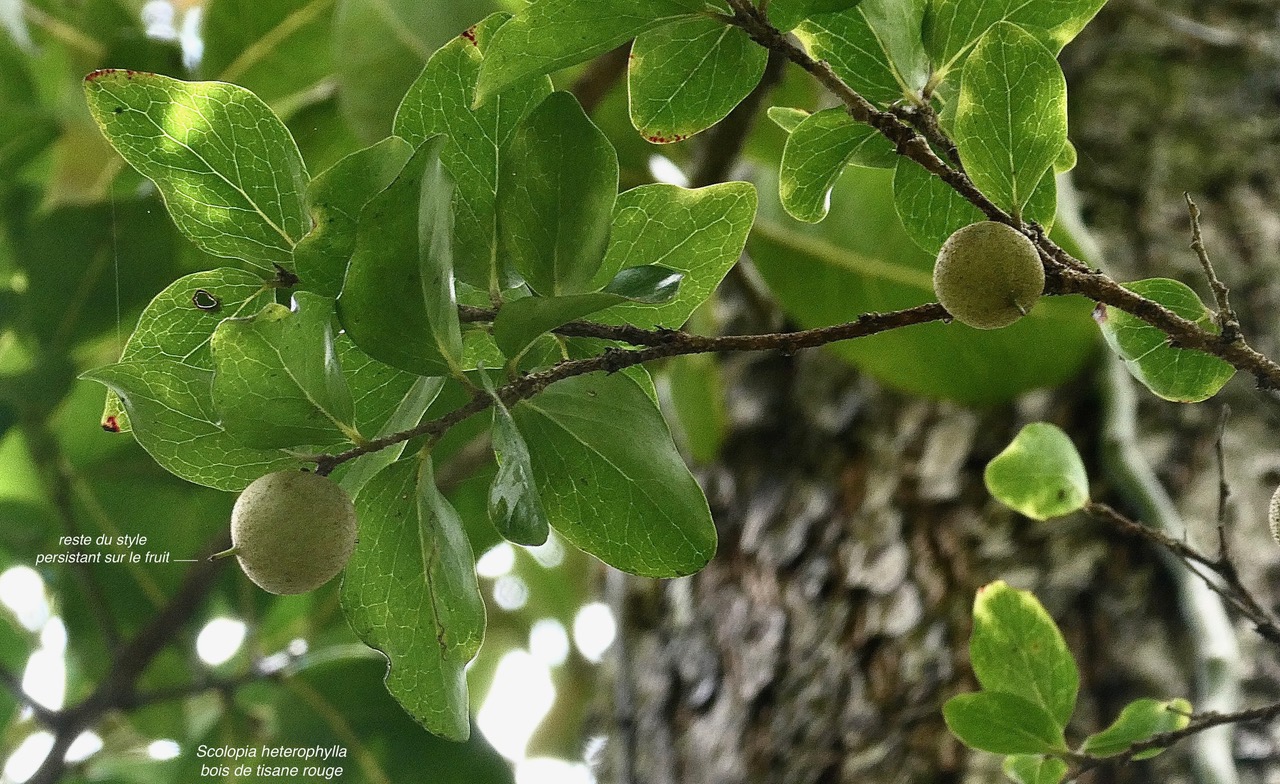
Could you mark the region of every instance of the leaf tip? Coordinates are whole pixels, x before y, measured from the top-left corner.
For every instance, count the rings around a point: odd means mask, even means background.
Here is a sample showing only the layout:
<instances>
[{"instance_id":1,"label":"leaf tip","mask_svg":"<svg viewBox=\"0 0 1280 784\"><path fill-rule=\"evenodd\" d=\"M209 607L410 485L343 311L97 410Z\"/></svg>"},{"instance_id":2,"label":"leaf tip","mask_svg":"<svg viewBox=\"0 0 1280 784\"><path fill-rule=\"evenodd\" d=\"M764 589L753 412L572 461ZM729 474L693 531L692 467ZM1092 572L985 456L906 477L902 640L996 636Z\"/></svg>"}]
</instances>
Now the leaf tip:
<instances>
[{"instance_id":1,"label":"leaf tip","mask_svg":"<svg viewBox=\"0 0 1280 784\"><path fill-rule=\"evenodd\" d=\"M152 75L147 72L128 69L106 68L95 70L85 76L83 81L88 85L95 84L108 78L122 78L130 80L137 76Z\"/></svg>"}]
</instances>

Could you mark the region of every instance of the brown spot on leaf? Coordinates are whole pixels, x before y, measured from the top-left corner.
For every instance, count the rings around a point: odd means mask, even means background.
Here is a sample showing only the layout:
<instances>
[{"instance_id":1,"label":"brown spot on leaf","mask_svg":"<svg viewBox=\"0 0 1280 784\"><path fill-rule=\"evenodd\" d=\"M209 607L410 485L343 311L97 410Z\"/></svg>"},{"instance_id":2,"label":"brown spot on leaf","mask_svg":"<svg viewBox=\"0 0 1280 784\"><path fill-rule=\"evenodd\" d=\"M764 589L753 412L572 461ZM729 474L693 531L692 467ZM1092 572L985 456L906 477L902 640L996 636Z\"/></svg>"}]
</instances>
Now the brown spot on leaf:
<instances>
[{"instance_id":1,"label":"brown spot on leaf","mask_svg":"<svg viewBox=\"0 0 1280 784\"><path fill-rule=\"evenodd\" d=\"M121 429L117 419L115 416L107 416L103 421L101 425L104 431L114 433L119 433Z\"/></svg>"}]
</instances>

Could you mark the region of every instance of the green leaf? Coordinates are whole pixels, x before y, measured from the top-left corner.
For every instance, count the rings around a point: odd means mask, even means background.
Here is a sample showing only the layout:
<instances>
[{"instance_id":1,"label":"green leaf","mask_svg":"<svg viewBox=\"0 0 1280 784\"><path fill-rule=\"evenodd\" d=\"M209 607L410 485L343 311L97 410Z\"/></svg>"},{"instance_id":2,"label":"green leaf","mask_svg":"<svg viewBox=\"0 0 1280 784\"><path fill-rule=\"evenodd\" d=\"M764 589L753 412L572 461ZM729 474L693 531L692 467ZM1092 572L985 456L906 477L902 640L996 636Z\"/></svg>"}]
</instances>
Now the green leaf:
<instances>
[{"instance_id":1,"label":"green leaf","mask_svg":"<svg viewBox=\"0 0 1280 784\"><path fill-rule=\"evenodd\" d=\"M529 114L517 129L501 165L501 188L498 194L499 254L509 259L533 290L546 296L587 293L603 259L618 185L618 158L607 137L592 123L571 93L555 92Z\"/></svg>"},{"instance_id":2,"label":"green leaf","mask_svg":"<svg viewBox=\"0 0 1280 784\"><path fill-rule=\"evenodd\" d=\"M812 114L808 111L796 108L777 106L772 106L767 109L767 117L789 134L795 131L803 121Z\"/></svg>"},{"instance_id":3,"label":"green leaf","mask_svg":"<svg viewBox=\"0 0 1280 784\"><path fill-rule=\"evenodd\" d=\"M446 383L444 378L418 376L392 367L371 358L357 347L345 333L337 336L335 343L340 364L353 398L356 429L368 438L379 438L412 428L420 422L429 406L435 401ZM354 497L363 485L379 471L399 458L406 446L403 442L365 455L338 467L331 476Z\"/></svg>"},{"instance_id":4,"label":"green leaf","mask_svg":"<svg viewBox=\"0 0 1280 784\"><path fill-rule=\"evenodd\" d=\"M457 369L463 352L452 279L451 182L439 159L446 137L437 136L422 144L393 183L364 207L358 220L356 244L338 305L341 321L355 343L368 355L391 366L422 375L446 375Z\"/></svg>"},{"instance_id":5,"label":"green leaf","mask_svg":"<svg viewBox=\"0 0 1280 784\"><path fill-rule=\"evenodd\" d=\"M747 183L729 182L692 190L666 184L654 184L637 187L619 195L613 215L607 254L594 284L601 285L624 269L655 264L684 273L675 298L663 305L620 304L610 308L599 317L607 323L626 323L642 328L680 328L698 306L709 298L741 254L756 213L757 200L754 187Z\"/></svg>"},{"instance_id":6,"label":"green leaf","mask_svg":"<svg viewBox=\"0 0 1280 784\"><path fill-rule=\"evenodd\" d=\"M302 463L284 451L256 449L245 446L220 426L212 402L213 372L167 358L124 362L95 369L84 374L84 378L103 383L122 398L136 440L164 469L188 481L226 491L240 491L256 478L270 472L300 467Z\"/></svg>"},{"instance_id":7,"label":"green leaf","mask_svg":"<svg viewBox=\"0 0 1280 784\"><path fill-rule=\"evenodd\" d=\"M986 219L984 214L943 181L913 161L903 159L896 167L893 185L895 207L903 226L916 244L926 252L936 254L953 233L963 227Z\"/></svg>"},{"instance_id":8,"label":"green leaf","mask_svg":"<svg viewBox=\"0 0 1280 784\"><path fill-rule=\"evenodd\" d=\"M1066 80L1052 53L1022 28L1004 21L991 28L979 41L964 66L954 125L954 139L966 170L975 186L999 206L1019 216L1035 187L1061 153L1067 142Z\"/></svg>"},{"instance_id":9,"label":"green leaf","mask_svg":"<svg viewBox=\"0 0 1280 784\"><path fill-rule=\"evenodd\" d=\"M492 434L493 447L499 468L490 485L488 495L489 518L503 538L518 544L536 546L544 544L549 536L549 524L534 475L528 447L510 412L502 401L494 394Z\"/></svg>"},{"instance_id":10,"label":"green leaf","mask_svg":"<svg viewBox=\"0 0 1280 784\"><path fill-rule=\"evenodd\" d=\"M352 397L338 363L332 327L333 300L308 292L294 294L292 309L273 303L254 316L224 320L213 334L211 345L214 362L213 400L225 430L248 446L260 448L282 448L306 445L327 445L355 439Z\"/></svg>"},{"instance_id":11,"label":"green leaf","mask_svg":"<svg viewBox=\"0 0 1280 784\"><path fill-rule=\"evenodd\" d=\"M767 50L753 42L745 32L718 19L696 17L678 21L639 35L632 48L628 73L631 119L634 126L647 141L662 144L681 141L719 122L752 91L763 75L768 55Z\"/></svg>"},{"instance_id":12,"label":"green leaf","mask_svg":"<svg viewBox=\"0 0 1280 784\"><path fill-rule=\"evenodd\" d=\"M1054 55L1078 34L1107 0L960 0L929 0L924 27L924 43L940 79L990 27L1004 20L1032 30L1042 31L1052 45Z\"/></svg>"},{"instance_id":13,"label":"green leaf","mask_svg":"<svg viewBox=\"0 0 1280 784\"><path fill-rule=\"evenodd\" d=\"M864 0L858 8L875 34L899 82L914 96L921 95L931 74L931 66L923 46L922 31L928 0Z\"/></svg>"},{"instance_id":14,"label":"green leaf","mask_svg":"<svg viewBox=\"0 0 1280 784\"><path fill-rule=\"evenodd\" d=\"M169 358L205 370L214 369L207 343L222 319L254 313L273 301L273 292L258 275L231 268L219 268L182 277L168 286L147 305L120 356L120 362L145 361L157 358ZM105 429L116 432L127 432L130 428L122 403L113 392L109 392L102 420Z\"/></svg>"},{"instance_id":15,"label":"green leaf","mask_svg":"<svg viewBox=\"0 0 1280 784\"><path fill-rule=\"evenodd\" d=\"M815 224L826 217L831 190L846 166L851 163L879 166L893 166L897 157L893 145L873 128L853 120L843 108L837 107L818 112L805 119L790 135L785 146L780 171L779 186L782 205L796 219Z\"/></svg>"},{"instance_id":16,"label":"green leaf","mask_svg":"<svg viewBox=\"0 0 1280 784\"><path fill-rule=\"evenodd\" d=\"M901 159L896 168L893 185L895 207L903 226L916 244L928 253L936 254L947 239L960 228L986 219L982 212L957 193L954 189L913 161ZM1057 189L1054 173L1051 169L1041 178L1025 208L1023 218L1038 223L1048 231L1056 223Z\"/></svg>"},{"instance_id":17,"label":"green leaf","mask_svg":"<svg viewBox=\"0 0 1280 784\"><path fill-rule=\"evenodd\" d=\"M673 577L691 574L702 568L715 553L716 533L705 498L676 450L660 411L641 387L627 375L592 374L558 381L537 397L518 403L511 412L529 448L533 471L551 525L571 543L614 567L642 576Z\"/></svg>"},{"instance_id":18,"label":"green leaf","mask_svg":"<svg viewBox=\"0 0 1280 784\"><path fill-rule=\"evenodd\" d=\"M700 0L541 0L528 6L498 32L483 65L477 86L476 102L481 103L528 77L543 75L585 61L625 43L643 32L704 10L705 4Z\"/></svg>"},{"instance_id":19,"label":"green leaf","mask_svg":"<svg viewBox=\"0 0 1280 784\"><path fill-rule=\"evenodd\" d=\"M1089 499L1088 479L1084 465L1074 445L1066 434L1054 424L1039 422L1026 425L1005 449L986 466L984 477L987 488L1001 503L1030 518L1042 521L1072 513L1082 508Z\"/></svg>"},{"instance_id":20,"label":"green leaf","mask_svg":"<svg viewBox=\"0 0 1280 784\"><path fill-rule=\"evenodd\" d=\"M923 252L908 236L895 214L891 171L849 166L833 191L830 217L816 226L795 222L779 204L776 184L760 176L761 209L747 248L753 262L787 313L803 328L812 328L848 322L868 312L887 312L935 301L931 273L937 254ZM1096 349L1096 328L1089 318L1092 302L1079 297L1042 297L1029 316L1002 330L982 331L955 324L923 324L835 344L826 348L886 384L918 394L977 404L1008 400L1029 389L1062 383L1076 374Z\"/></svg>"},{"instance_id":21,"label":"green leaf","mask_svg":"<svg viewBox=\"0 0 1280 784\"><path fill-rule=\"evenodd\" d=\"M202 249L213 255L240 259L255 267L270 271L272 264L291 265L293 247L310 226L301 199L308 179L299 151L287 129L262 101L246 89L220 82L184 82L163 76L132 71L102 70L85 77L85 89L91 111L110 142L132 166L155 182L177 227Z\"/></svg>"},{"instance_id":22,"label":"green leaf","mask_svg":"<svg viewBox=\"0 0 1280 784\"><path fill-rule=\"evenodd\" d=\"M1167 334L1136 317L1109 305L1094 312L1107 343L1123 361L1132 376L1160 398L1176 402L1199 402L1214 396L1233 376L1236 370L1223 360L1196 350L1171 347ZM1219 329L1214 315L1187 285L1170 279L1156 278L1125 284L1125 288L1156 302L1179 316L1194 322L1203 329L1216 333Z\"/></svg>"},{"instance_id":23,"label":"green leaf","mask_svg":"<svg viewBox=\"0 0 1280 784\"><path fill-rule=\"evenodd\" d=\"M1053 168L1054 172L1058 174L1062 174L1070 171L1076 167L1078 160L1078 153L1073 143L1069 139L1063 149L1054 163Z\"/></svg>"},{"instance_id":24,"label":"green leaf","mask_svg":"<svg viewBox=\"0 0 1280 784\"><path fill-rule=\"evenodd\" d=\"M768 7L768 17L770 22L781 31L789 32L806 19L816 15L843 11L857 6L860 0L773 0Z\"/></svg>"},{"instance_id":25,"label":"green leaf","mask_svg":"<svg viewBox=\"0 0 1280 784\"><path fill-rule=\"evenodd\" d=\"M355 247L358 216L365 204L391 184L412 155L414 148L400 138L390 137L379 143L346 156L312 180L307 190L306 202L314 227L294 248L295 270L305 288L335 299L341 290L347 267Z\"/></svg>"},{"instance_id":26,"label":"green leaf","mask_svg":"<svg viewBox=\"0 0 1280 784\"><path fill-rule=\"evenodd\" d=\"M852 88L868 100L881 106L886 106L910 94L912 89L900 80L869 21L859 8L807 20L795 30L795 34L813 58L827 61L835 73Z\"/></svg>"},{"instance_id":27,"label":"green leaf","mask_svg":"<svg viewBox=\"0 0 1280 784\"><path fill-rule=\"evenodd\" d=\"M1032 593L1011 588L1001 580L982 587L976 594L973 613L974 625L969 647L971 664L978 681L986 691L1014 695L1039 707L1057 725L1059 737L1073 714L1079 683L1077 667L1056 624ZM1002 753L1033 753L1044 749L1009 750Z\"/></svg>"},{"instance_id":28,"label":"green leaf","mask_svg":"<svg viewBox=\"0 0 1280 784\"><path fill-rule=\"evenodd\" d=\"M527 297L509 302L501 307L493 323L493 336L498 346L507 357L515 359L539 336L565 324L612 306L628 302L657 305L669 302L676 296L683 274L672 269L655 265L623 268L602 292L555 297Z\"/></svg>"},{"instance_id":29,"label":"green leaf","mask_svg":"<svg viewBox=\"0 0 1280 784\"><path fill-rule=\"evenodd\" d=\"M405 459L391 465L370 480L356 500L359 537L355 551L346 568L341 590L342 607L353 629L362 640L388 657L387 689L406 710L433 733L452 740L465 740L469 735L465 666L480 648L485 626L485 611L474 569L474 558L460 518L436 488L430 460Z\"/></svg>"},{"instance_id":30,"label":"green leaf","mask_svg":"<svg viewBox=\"0 0 1280 784\"><path fill-rule=\"evenodd\" d=\"M395 133L416 146L435 134L445 134L449 140L440 156L456 184L454 266L458 280L493 293L513 284L498 249L496 206L500 162L519 122L552 92L550 79L536 75L502 97L498 97L477 109L472 109L476 81L484 55L494 34L511 17L495 13L437 51L403 99L393 125Z\"/></svg>"},{"instance_id":31,"label":"green leaf","mask_svg":"<svg viewBox=\"0 0 1280 784\"><path fill-rule=\"evenodd\" d=\"M203 9L201 35L204 47L199 70L209 78L243 85L269 103L276 103L308 91L332 73L331 21L335 0L212 0Z\"/></svg>"},{"instance_id":32,"label":"green leaf","mask_svg":"<svg viewBox=\"0 0 1280 784\"><path fill-rule=\"evenodd\" d=\"M426 386L431 390L424 403L419 398L422 393L413 391L422 388L423 377L389 366L370 357L361 351L344 332L336 337L335 344L339 362L353 399L356 428L362 433L372 437L386 433L390 420L395 419L406 406L420 409L418 417L436 395L443 381L437 378ZM405 429L418 423L414 421L395 427L392 432ZM410 401L419 399L418 405L410 405Z\"/></svg>"},{"instance_id":33,"label":"green leaf","mask_svg":"<svg viewBox=\"0 0 1280 784\"><path fill-rule=\"evenodd\" d=\"M976 693L964 694L949 699L943 706L944 719L951 732L965 744L975 749L1000 754L1037 754L1066 749L1062 731L1042 707L1015 695L1001 692L984 691Z\"/></svg>"},{"instance_id":34,"label":"green leaf","mask_svg":"<svg viewBox=\"0 0 1280 784\"><path fill-rule=\"evenodd\" d=\"M499 3L488 0L366 0L338 0L334 18L334 69L343 118L366 145L388 136L397 107L434 52L478 19L498 9ZM416 148L421 141L410 140Z\"/></svg>"},{"instance_id":35,"label":"green leaf","mask_svg":"<svg viewBox=\"0 0 1280 784\"><path fill-rule=\"evenodd\" d=\"M1036 755L1011 755L1006 757L1002 765L1005 775L1019 784L1059 784L1066 775L1069 769L1067 763L1060 758Z\"/></svg>"},{"instance_id":36,"label":"green leaf","mask_svg":"<svg viewBox=\"0 0 1280 784\"><path fill-rule=\"evenodd\" d=\"M1187 700L1180 698L1166 701L1150 699L1138 699L1125 706L1115 721L1107 728L1086 738L1081 748L1082 753L1102 757L1112 756L1123 753L1131 746L1159 734L1181 730L1189 724L1192 707ZM1161 753L1164 749L1150 749L1133 756L1135 760L1147 759Z\"/></svg>"}]
</instances>

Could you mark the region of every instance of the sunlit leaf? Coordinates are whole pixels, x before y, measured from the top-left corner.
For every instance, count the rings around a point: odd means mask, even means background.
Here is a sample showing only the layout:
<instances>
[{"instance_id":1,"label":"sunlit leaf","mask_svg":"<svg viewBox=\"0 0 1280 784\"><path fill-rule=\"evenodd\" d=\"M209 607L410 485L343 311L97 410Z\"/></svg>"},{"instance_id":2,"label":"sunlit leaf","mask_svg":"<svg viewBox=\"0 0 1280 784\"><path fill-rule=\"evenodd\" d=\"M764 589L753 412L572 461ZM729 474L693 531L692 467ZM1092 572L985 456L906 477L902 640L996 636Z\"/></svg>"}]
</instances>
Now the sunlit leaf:
<instances>
[{"instance_id":1,"label":"sunlit leaf","mask_svg":"<svg viewBox=\"0 0 1280 784\"><path fill-rule=\"evenodd\" d=\"M1200 402L1213 396L1233 377L1235 370L1222 359L1194 350L1171 347L1166 333L1136 317L1112 306L1094 312L1107 343L1124 362L1126 367L1135 378L1159 397L1176 402ZM1126 288L1157 303L1208 331L1216 333L1218 328L1214 315L1187 285L1170 279L1156 278L1124 284Z\"/></svg>"},{"instance_id":2,"label":"sunlit leaf","mask_svg":"<svg viewBox=\"0 0 1280 784\"><path fill-rule=\"evenodd\" d=\"M90 108L109 141L132 166L157 183L176 226L204 250L214 255L240 259L254 267L270 270L272 264L291 265L293 247L310 226L302 201L308 177L297 147L288 131L261 99L243 88L221 82L184 82L160 75L118 70L95 71L84 80Z\"/></svg>"},{"instance_id":3,"label":"sunlit leaf","mask_svg":"<svg viewBox=\"0 0 1280 784\"><path fill-rule=\"evenodd\" d=\"M768 7L768 16L770 23L785 32L793 29L805 19L816 15L844 11L857 5L860 0L773 0Z\"/></svg>"},{"instance_id":4,"label":"sunlit leaf","mask_svg":"<svg viewBox=\"0 0 1280 784\"><path fill-rule=\"evenodd\" d=\"M186 480L222 490L239 491L260 476L273 471L299 467L301 462L284 451L246 447L222 428L212 402L213 371L193 367L180 361L166 358L157 358L144 361L123 362L89 371L82 377L103 383L123 400L134 434L141 446L165 469Z\"/></svg>"},{"instance_id":5,"label":"sunlit leaf","mask_svg":"<svg viewBox=\"0 0 1280 784\"><path fill-rule=\"evenodd\" d=\"M1032 593L1011 588L1001 580L980 588L974 601L973 630L969 645L970 661L976 677L987 694L997 692L1016 696L1040 708L1058 728L1059 736L1069 721L1074 710L1079 684L1079 676L1075 662L1056 624ZM1014 750L1002 753L1034 753L1034 748L1020 751Z\"/></svg>"},{"instance_id":6,"label":"sunlit leaf","mask_svg":"<svg viewBox=\"0 0 1280 784\"><path fill-rule=\"evenodd\" d=\"M543 0L529 5L498 33L486 58L479 77L476 100L481 103L526 78L543 75L574 64L583 62L618 46L644 32L680 18L697 14L706 8L702 0Z\"/></svg>"},{"instance_id":7,"label":"sunlit leaf","mask_svg":"<svg viewBox=\"0 0 1280 784\"><path fill-rule=\"evenodd\" d=\"M454 267L458 280L493 293L511 285L510 262L499 253L496 209L500 161L520 120L551 93L551 81L544 76L532 77L522 85L473 109L476 81L484 54L497 30L511 17L494 13L436 52L401 102L394 123L394 132L416 146L435 134L444 134L449 140L440 155L456 184Z\"/></svg>"},{"instance_id":8,"label":"sunlit leaf","mask_svg":"<svg viewBox=\"0 0 1280 784\"><path fill-rule=\"evenodd\" d=\"M157 295L145 308L134 331L126 343L119 361L146 361L156 358L168 358L205 370L214 369L208 343L216 327L225 318L252 315L272 301L273 289L268 288L259 275L231 268L221 268L179 278ZM122 404L114 393L108 392L102 423L105 429L115 432L129 431L129 424Z\"/></svg>"},{"instance_id":9,"label":"sunlit leaf","mask_svg":"<svg viewBox=\"0 0 1280 784\"><path fill-rule=\"evenodd\" d=\"M624 374L596 374L561 380L539 395L513 406L512 415L529 448L533 471L551 525L572 544L617 568L644 576L671 577L690 574L702 568L715 552L716 534L704 496L677 452L657 406L637 383Z\"/></svg>"},{"instance_id":10,"label":"sunlit leaf","mask_svg":"<svg viewBox=\"0 0 1280 784\"><path fill-rule=\"evenodd\" d=\"M1059 758L1037 755L1011 755L1005 758L1002 768L1005 774L1017 784L1059 784L1068 772L1068 764Z\"/></svg>"},{"instance_id":11,"label":"sunlit leaf","mask_svg":"<svg viewBox=\"0 0 1280 784\"><path fill-rule=\"evenodd\" d=\"M979 190L1000 207L1020 216L1033 191L1067 144L1067 107L1065 78L1053 54L1032 35L1015 25L1003 21L990 29L980 40L965 63L954 123L954 139L966 171Z\"/></svg>"},{"instance_id":12,"label":"sunlit leaf","mask_svg":"<svg viewBox=\"0 0 1280 784\"><path fill-rule=\"evenodd\" d=\"M358 216L365 204L390 184L401 171L414 149L401 138L390 137L372 146L350 154L312 180L306 192L307 207L314 224L313 229L299 241L294 250L295 271L303 287L335 299L341 290L348 263L355 248Z\"/></svg>"},{"instance_id":13,"label":"sunlit leaf","mask_svg":"<svg viewBox=\"0 0 1280 784\"><path fill-rule=\"evenodd\" d=\"M337 358L332 327L333 300L310 292L295 293L292 309L272 303L258 313L242 318L226 319L216 328L210 343L214 362L213 401L223 427L247 446L262 448L280 448L307 445L327 445L352 439L355 435L353 401Z\"/></svg>"},{"instance_id":14,"label":"sunlit leaf","mask_svg":"<svg viewBox=\"0 0 1280 784\"><path fill-rule=\"evenodd\" d=\"M1082 753L1103 757L1124 753L1129 747L1159 734L1176 731L1185 728L1190 723L1192 707L1187 700L1179 698L1166 701L1145 698L1133 701L1126 705L1113 723L1105 729L1086 738L1081 748ZM1133 755L1135 760L1148 759L1161 753L1164 749L1154 748Z\"/></svg>"},{"instance_id":15,"label":"sunlit leaf","mask_svg":"<svg viewBox=\"0 0 1280 784\"><path fill-rule=\"evenodd\" d=\"M1047 42L1052 42L1054 54L1078 34L1107 0L960 0L930 0L924 26L925 45L937 71L943 73L959 61L972 45L990 28L998 22L1005 21L1045 33Z\"/></svg>"},{"instance_id":16,"label":"sunlit leaf","mask_svg":"<svg viewBox=\"0 0 1280 784\"><path fill-rule=\"evenodd\" d=\"M825 218L829 207L830 191L847 165L854 162L878 166L893 166L896 161L893 145L873 128L853 120L843 108L832 108L811 115L802 121L790 135L785 147L780 169L780 198L785 209L797 220L813 223Z\"/></svg>"},{"instance_id":17,"label":"sunlit leaf","mask_svg":"<svg viewBox=\"0 0 1280 784\"><path fill-rule=\"evenodd\" d=\"M943 714L948 728L965 744L975 749L1001 754L1034 754L1066 749L1062 731L1043 708L1018 696L1000 692L984 691L954 696L943 705Z\"/></svg>"},{"instance_id":18,"label":"sunlit leaf","mask_svg":"<svg viewBox=\"0 0 1280 784\"><path fill-rule=\"evenodd\" d=\"M598 317L609 323L627 323L643 328L664 327L674 329L683 325L693 311L710 297L726 274L740 257L755 216L757 200L755 190L749 183L729 182L692 190L666 184L652 184L631 189L618 196L612 219L608 249L594 285L604 285L623 269L655 264L682 273L678 292L670 302L660 305L619 304L610 308Z\"/></svg>"},{"instance_id":19,"label":"sunlit leaf","mask_svg":"<svg viewBox=\"0 0 1280 784\"><path fill-rule=\"evenodd\" d=\"M1070 438L1059 428L1049 423L1038 422L1026 425L1009 445L986 466L984 477L988 490L1002 503L1024 515L1041 521L1072 513L1082 508L1089 498L1088 479L1083 462Z\"/></svg>"},{"instance_id":20,"label":"sunlit leaf","mask_svg":"<svg viewBox=\"0 0 1280 784\"><path fill-rule=\"evenodd\" d=\"M743 30L712 18L696 17L678 21L640 35L633 46L629 63L628 80L631 122L644 138L655 143L669 143L681 141L719 122L752 91L764 73L768 51L751 40Z\"/></svg>"}]
</instances>

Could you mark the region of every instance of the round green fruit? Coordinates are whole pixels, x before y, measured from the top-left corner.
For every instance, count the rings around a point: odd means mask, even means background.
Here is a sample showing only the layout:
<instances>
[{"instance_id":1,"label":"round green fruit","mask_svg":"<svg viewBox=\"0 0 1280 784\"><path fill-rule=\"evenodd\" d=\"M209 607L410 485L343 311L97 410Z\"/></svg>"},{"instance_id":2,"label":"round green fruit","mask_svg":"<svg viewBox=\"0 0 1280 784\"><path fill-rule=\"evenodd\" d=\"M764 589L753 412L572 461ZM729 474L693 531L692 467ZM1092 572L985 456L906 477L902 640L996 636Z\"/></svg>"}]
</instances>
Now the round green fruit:
<instances>
[{"instance_id":1,"label":"round green fruit","mask_svg":"<svg viewBox=\"0 0 1280 784\"><path fill-rule=\"evenodd\" d=\"M269 593L284 595L303 593L319 587L337 575L345 566L355 547L357 530L354 506L347 493L327 477L299 471L280 471L260 477L245 489L234 505L231 520L232 550L249 579Z\"/></svg>"},{"instance_id":2,"label":"round green fruit","mask_svg":"<svg viewBox=\"0 0 1280 784\"><path fill-rule=\"evenodd\" d=\"M934 290L940 304L959 322L978 329L997 329L1010 325L1028 313L1043 291L1045 280L1043 267L1035 247L1027 237L1005 224L988 221L969 225L955 232L943 245L938 255L933 276Z\"/></svg>"}]
</instances>

